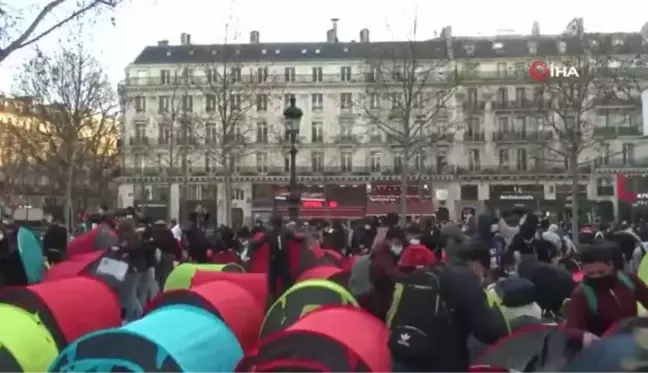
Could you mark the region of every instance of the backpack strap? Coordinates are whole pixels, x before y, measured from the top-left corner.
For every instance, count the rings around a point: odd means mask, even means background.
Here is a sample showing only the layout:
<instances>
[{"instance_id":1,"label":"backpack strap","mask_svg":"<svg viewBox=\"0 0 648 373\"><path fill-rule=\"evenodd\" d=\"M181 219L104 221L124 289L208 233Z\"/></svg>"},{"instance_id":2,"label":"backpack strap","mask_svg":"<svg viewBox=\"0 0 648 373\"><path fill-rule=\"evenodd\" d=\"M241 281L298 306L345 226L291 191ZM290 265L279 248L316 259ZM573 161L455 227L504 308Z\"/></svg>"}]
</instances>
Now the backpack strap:
<instances>
[{"instance_id":1,"label":"backpack strap","mask_svg":"<svg viewBox=\"0 0 648 373\"><path fill-rule=\"evenodd\" d=\"M635 284L631 277L623 271L618 271L617 274L618 278L624 286L625 286L629 289L634 291L635 289Z\"/></svg>"},{"instance_id":2,"label":"backpack strap","mask_svg":"<svg viewBox=\"0 0 648 373\"><path fill-rule=\"evenodd\" d=\"M585 297L589 311L591 315L597 315L598 313L598 301L597 296L593 288L586 284L583 284L583 293Z\"/></svg>"}]
</instances>

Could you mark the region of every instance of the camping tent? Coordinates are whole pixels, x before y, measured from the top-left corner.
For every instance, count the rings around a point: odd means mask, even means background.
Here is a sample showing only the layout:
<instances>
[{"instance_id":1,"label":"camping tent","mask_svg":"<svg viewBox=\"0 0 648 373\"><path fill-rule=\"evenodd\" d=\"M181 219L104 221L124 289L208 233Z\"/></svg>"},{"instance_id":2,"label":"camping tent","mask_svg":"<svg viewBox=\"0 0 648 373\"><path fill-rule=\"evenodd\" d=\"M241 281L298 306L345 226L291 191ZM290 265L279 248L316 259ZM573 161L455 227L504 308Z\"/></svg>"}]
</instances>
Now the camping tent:
<instances>
[{"instance_id":1,"label":"camping tent","mask_svg":"<svg viewBox=\"0 0 648 373\"><path fill-rule=\"evenodd\" d=\"M389 332L384 323L362 309L351 306L327 306L312 312L302 318L286 329L263 339L257 348L249 352L237 367L238 372L276 372L280 371L341 372L389 372L391 355L388 348Z\"/></svg>"},{"instance_id":2,"label":"camping tent","mask_svg":"<svg viewBox=\"0 0 648 373\"><path fill-rule=\"evenodd\" d=\"M237 338L243 349L251 347L257 342L260 328L264 317L265 305L260 304L248 290L230 281L213 281L190 289L180 289L164 292L149 304L149 312L164 307L177 304L183 304L199 307L210 312L225 322Z\"/></svg>"},{"instance_id":3,"label":"camping tent","mask_svg":"<svg viewBox=\"0 0 648 373\"><path fill-rule=\"evenodd\" d=\"M71 342L88 333L98 330L121 325L121 309L116 294L102 282L88 277L77 277L53 282L49 282L23 287L9 287L0 291L0 302L18 307L38 318L38 322L45 326L51 335L58 349L63 349Z\"/></svg>"},{"instance_id":4,"label":"camping tent","mask_svg":"<svg viewBox=\"0 0 648 373\"><path fill-rule=\"evenodd\" d=\"M0 317L2 321L0 325L0 366L3 370L17 372L43 372L56 357L59 352L47 327L40 322L37 314L33 314L18 307L6 304L0 304Z\"/></svg>"},{"instance_id":5,"label":"camping tent","mask_svg":"<svg viewBox=\"0 0 648 373\"><path fill-rule=\"evenodd\" d=\"M294 285L278 298L273 305L269 308L262 325L260 334L261 338L280 330L284 329L295 322L304 315L324 305L351 305L359 307L358 303L350 293L343 287L333 282L325 280L308 280Z\"/></svg>"},{"instance_id":6,"label":"camping tent","mask_svg":"<svg viewBox=\"0 0 648 373\"><path fill-rule=\"evenodd\" d=\"M82 337L62 351L50 368L50 372L130 371L139 372L231 372L242 356L242 350L234 335L225 323L211 313L198 307L180 304L160 308L142 318L122 327L98 331Z\"/></svg>"},{"instance_id":7,"label":"camping tent","mask_svg":"<svg viewBox=\"0 0 648 373\"><path fill-rule=\"evenodd\" d=\"M191 287L195 287L214 281L230 281L250 292L257 303L265 310L268 302L268 287L266 274L262 273L243 273L223 272L198 270L193 277Z\"/></svg>"},{"instance_id":8,"label":"camping tent","mask_svg":"<svg viewBox=\"0 0 648 373\"><path fill-rule=\"evenodd\" d=\"M186 289L190 287L192 282L193 277L198 270L205 271L242 272L245 270L239 265L234 263L224 264L206 264L184 263L175 267L168 276L164 285L164 291L179 289Z\"/></svg>"}]
</instances>

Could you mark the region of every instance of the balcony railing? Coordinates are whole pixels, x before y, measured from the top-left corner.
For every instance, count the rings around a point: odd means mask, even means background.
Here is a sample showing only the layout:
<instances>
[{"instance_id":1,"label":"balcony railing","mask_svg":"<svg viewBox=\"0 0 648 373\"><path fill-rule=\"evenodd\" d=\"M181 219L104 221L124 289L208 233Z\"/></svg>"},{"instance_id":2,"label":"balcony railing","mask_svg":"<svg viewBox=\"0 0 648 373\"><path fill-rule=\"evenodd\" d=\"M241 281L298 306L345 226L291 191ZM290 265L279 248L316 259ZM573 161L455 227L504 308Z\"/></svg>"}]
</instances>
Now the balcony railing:
<instances>
[{"instance_id":1,"label":"balcony railing","mask_svg":"<svg viewBox=\"0 0 648 373\"><path fill-rule=\"evenodd\" d=\"M129 139L129 145L132 146L148 146L149 144L149 139L148 137L140 136L131 136Z\"/></svg>"},{"instance_id":2,"label":"balcony railing","mask_svg":"<svg viewBox=\"0 0 648 373\"><path fill-rule=\"evenodd\" d=\"M494 100L491 104L492 110L500 111L505 110L538 110L546 108L549 106L549 102L543 99L522 99L502 101L500 100Z\"/></svg>"},{"instance_id":3,"label":"balcony railing","mask_svg":"<svg viewBox=\"0 0 648 373\"><path fill-rule=\"evenodd\" d=\"M607 162L599 162L598 167L601 168L641 168L648 167L648 158L629 158L623 159L623 157L615 157L607 160Z\"/></svg>"},{"instance_id":4,"label":"balcony railing","mask_svg":"<svg viewBox=\"0 0 648 373\"><path fill-rule=\"evenodd\" d=\"M641 127L637 126L629 126L627 127L595 127L593 130L595 136L606 137L631 136L639 136L643 135L643 131Z\"/></svg>"},{"instance_id":5,"label":"balcony railing","mask_svg":"<svg viewBox=\"0 0 648 373\"><path fill-rule=\"evenodd\" d=\"M492 134L492 141L499 142L510 142L521 141L536 142L549 141L553 139L553 133L550 131L494 131Z\"/></svg>"},{"instance_id":6,"label":"balcony railing","mask_svg":"<svg viewBox=\"0 0 648 373\"><path fill-rule=\"evenodd\" d=\"M477 102L467 101L469 102L464 102L462 105L463 110L468 112L481 111L485 109L485 101L475 101Z\"/></svg>"},{"instance_id":7,"label":"balcony railing","mask_svg":"<svg viewBox=\"0 0 648 373\"><path fill-rule=\"evenodd\" d=\"M463 135L463 141L466 142L484 142L485 140L485 132L483 131L466 131Z\"/></svg>"}]
</instances>

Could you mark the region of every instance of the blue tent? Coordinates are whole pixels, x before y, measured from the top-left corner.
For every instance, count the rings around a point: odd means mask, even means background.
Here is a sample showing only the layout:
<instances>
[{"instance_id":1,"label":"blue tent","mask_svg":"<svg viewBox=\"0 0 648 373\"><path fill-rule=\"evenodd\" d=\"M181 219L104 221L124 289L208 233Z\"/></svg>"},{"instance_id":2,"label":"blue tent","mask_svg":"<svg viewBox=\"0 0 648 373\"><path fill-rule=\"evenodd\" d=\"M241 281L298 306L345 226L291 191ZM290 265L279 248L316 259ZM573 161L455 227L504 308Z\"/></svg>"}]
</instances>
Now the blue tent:
<instances>
[{"instance_id":1,"label":"blue tent","mask_svg":"<svg viewBox=\"0 0 648 373\"><path fill-rule=\"evenodd\" d=\"M36 236L34 232L26 228L20 227L17 234L17 248L28 284L32 284L39 283L41 280L45 271L44 254L40 239Z\"/></svg>"},{"instance_id":2,"label":"blue tent","mask_svg":"<svg viewBox=\"0 0 648 373\"><path fill-rule=\"evenodd\" d=\"M243 357L243 352L238 341L226 324L210 312L197 307L186 305L173 305L156 310L142 318L120 328L101 330L82 337L65 348L50 367L50 372L95 372L106 371L159 372L233 372L237 363Z\"/></svg>"}]
</instances>

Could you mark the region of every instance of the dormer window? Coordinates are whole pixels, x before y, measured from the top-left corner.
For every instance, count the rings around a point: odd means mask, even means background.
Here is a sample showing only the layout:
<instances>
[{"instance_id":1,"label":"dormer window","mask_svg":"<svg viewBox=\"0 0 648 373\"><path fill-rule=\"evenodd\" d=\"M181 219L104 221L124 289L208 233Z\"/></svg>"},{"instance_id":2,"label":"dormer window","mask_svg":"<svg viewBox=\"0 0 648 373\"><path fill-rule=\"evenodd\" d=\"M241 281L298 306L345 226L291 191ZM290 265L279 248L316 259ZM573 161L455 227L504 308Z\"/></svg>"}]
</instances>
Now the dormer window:
<instances>
[{"instance_id":1,"label":"dormer window","mask_svg":"<svg viewBox=\"0 0 648 373\"><path fill-rule=\"evenodd\" d=\"M567 43L564 41L558 41L557 45L558 49L558 52L561 54L565 54L567 50Z\"/></svg>"},{"instance_id":2,"label":"dormer window","mask_svg":"<svg viewBox=\"0 0 648 373\"><path fill-rule=\"evenodd\" d=\"M217 51L216 50L212 50L211 53L213 55L217 55Z\"/></svg>"},{"instance_id":3,"label":"dormer window","mask_svg":"<svg viewBox=\"0 0 648 373\"><path fill-rule=\"evenodd\" d=\"M530 54L535 55L537 54L538 44L537 42L531 41L533 42L528 42L528 49Z\"/></svg>"},{"instance_id":4,"label":"dormer window","mask_svg":"<svg viewBox=\"0 0 648 373\"><path fill-rule=\"evenodd\" d=\"M278 49L276 49L275 52L276 55L279 55L280 54L280 50Z\"/></svg>"},{"instance_id":5,"label":"dormer window","mask_svg":"<svg viewBox=\"0 0 648 373\"><path fill-rule=\"evenodd\" d=\"M614 36L612 39L612 45L615 46L620 46L624 45L624 41L622 37L618 36Z\"/></svg>"},{"instance_id":6,"label":"dormer window","mask_svg":"<svg viewBox=\"0 0 648 373\"><path fill-rule=\"evenodd\" d=\"M597 47L601 44L600 43L599 41L595 39L591 39L589 42L590 47L593 48L599 48Z\"/></svg>"},{"instance_id":7,"label":"dormer window","mask_svg":"<svg viewBox=\"0 0 648 373\"><path fill-rule=\"evenodd\" d=\"M464 49L467 55L472 56L474 55L475 47L475 45L473 44L464 44Z\"/></svg>"},{"instance_id":8,"label":"dormer window","mask_svg":"<svg viewBox=\"0 0 648 373\"><path fill-rule=\"evenodd\" d=\"M492 48L495 50L498 50L503 48L504 47L503 43L499 42L496 42L492 44Z\"/></svg>"},{"instance_id":9,"label":"dormer window","mask_svg":"<svg viewBox=\"0 0 648 373\"><path fill-rule=\"evenodd\" d=\"M316 49L315 52L315 54L320 54L320 49Z\"/></svg>"},{"instance_id":10,"label":"dormer window","mask_svg":"<svg viewBox=\"0 0 648 373\"><path fill-rule=\"evenodd\" d=\"M267 55L267 50L266 49L262 49L261 53L265 55L266 53Z\"/></svg>"},{"instance_id":11,"label":"dormer window","mask_svg":"<svg viewBox=\"0 0 648 373\"><path fill-rule=\"evenodd\" d=\"M349 52L349 49L350 48L346 47L342 50L345 52Z\"/></svg>"},{"instance_id":12,"label":"dormer window","mask_svg":"<svg viewBox=\"0 0 648 373\"><path fill-rule=\"evenodd\" d=\"M307 52L307 49L302 49L301 53L304 54L308 53Z\"/></svg>"}]
</instances>

